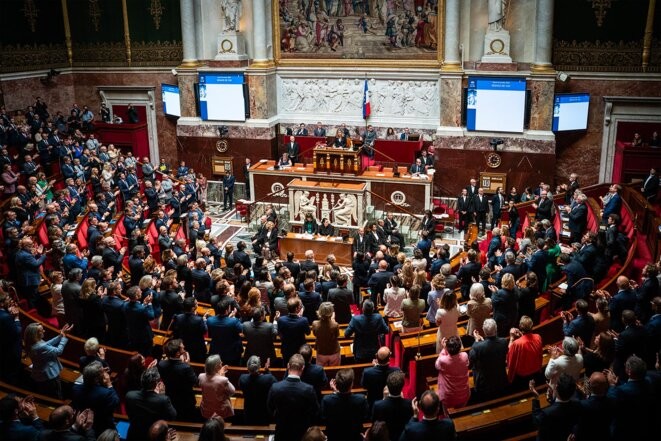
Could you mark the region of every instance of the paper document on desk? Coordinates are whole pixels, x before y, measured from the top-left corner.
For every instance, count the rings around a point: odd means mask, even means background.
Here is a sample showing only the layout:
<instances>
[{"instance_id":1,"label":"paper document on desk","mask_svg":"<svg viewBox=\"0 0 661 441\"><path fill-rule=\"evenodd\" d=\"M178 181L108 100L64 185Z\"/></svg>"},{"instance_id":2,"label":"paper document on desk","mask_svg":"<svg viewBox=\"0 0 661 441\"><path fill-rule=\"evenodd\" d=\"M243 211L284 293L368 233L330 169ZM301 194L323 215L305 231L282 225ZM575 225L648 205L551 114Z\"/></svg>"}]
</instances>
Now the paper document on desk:
<instances>
[{"instance_id":1,"label":"paper document on desk","mask_svg":"<svg viewBox=\"0 0 661 441\"><path fill-rule=\"evenodd\" d=\"M563 290L567 290L568 286L567 283L562 283L557 287Z\"/></svg>"}]
</instances>

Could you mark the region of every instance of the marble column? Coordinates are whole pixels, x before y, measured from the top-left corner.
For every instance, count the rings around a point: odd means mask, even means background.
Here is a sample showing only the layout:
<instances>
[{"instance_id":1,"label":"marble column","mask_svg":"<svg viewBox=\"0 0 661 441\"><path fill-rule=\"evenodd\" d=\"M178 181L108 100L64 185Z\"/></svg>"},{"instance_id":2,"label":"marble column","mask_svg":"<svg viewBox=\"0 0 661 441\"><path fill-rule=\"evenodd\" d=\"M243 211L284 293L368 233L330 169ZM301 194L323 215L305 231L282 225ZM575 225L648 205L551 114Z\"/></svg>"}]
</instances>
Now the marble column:
<instances>
[{"instance_id":1,"label":"marble column","mask_svg":"<svg viewBox=\"0 0 661 441\"><path fill-rule=\"evenodd\" d=\"M195 50L195 58L198 60L205 60L204 51L204 31L202 23L203 23L203 13L202 9L203 7L202 2L198 0L193 1L194 6L193 13L194 20ZM183 36L183 15L182 13L182 38ZM186 58L184 54L184 59Z\"/></svg>"},{"instance_id":2,"label":"marble column","mask_svg":"<svg viewBox=\"0 0 661 441\"><path fill-rule=\"evenodd\" d=\"M194 85L198 80L197 68L188 68L180 66L177 70L178 72L178 83L180 90L180 100L181 116L180 121L192 118L198 120L196 113L196 105L194 89Z\"/></svg>"},{"instance_id":3,"label":"marble column","mask_svg":"<svg viewBox=\"0 0 661 441\"><path fill-rule=\"evenodd\" d=\"M266 2L262 0L252 0L252 16L253 24L252 28L253 32L253 59L251 63L251 67L269 67L273 66L272 60L269 60L267 46L267 38L266 33L267 25Z\"/></svg>"},{"instance_id":4,"label":"marble column","mask_svg":"<svg viewBox=\"0 0 661 441\"><path fill-rule=\"evenodd\" d=\"M447 71L458 71L462 70L462 65L459 48L460 9L460 0L446 0L445 4L444 55L442 70Z\"/></svg>"},{"instance_id":5,"label":"marble column","mask_svg":"<svg viewBox=\"0 0 661 441\"><path fill-rule=\"evenodd\" d=\"M180 10L182 34L183 54L182 66L188 66L192 67L197 65L196 41L195 23L194 0L180 0Z\"/></svg>"},{"instance_id":6,"label":"marble column","mask_svg":"<svg viewBox=\"0 0 661 441\"><path fill-rule=\"evenodd\" d=\"M553 22L554 14L554 0L537 0L536 23L536 45L534 62L531 67L531 73L555 73L552 63Z\"/></svg>"}]
</instances>

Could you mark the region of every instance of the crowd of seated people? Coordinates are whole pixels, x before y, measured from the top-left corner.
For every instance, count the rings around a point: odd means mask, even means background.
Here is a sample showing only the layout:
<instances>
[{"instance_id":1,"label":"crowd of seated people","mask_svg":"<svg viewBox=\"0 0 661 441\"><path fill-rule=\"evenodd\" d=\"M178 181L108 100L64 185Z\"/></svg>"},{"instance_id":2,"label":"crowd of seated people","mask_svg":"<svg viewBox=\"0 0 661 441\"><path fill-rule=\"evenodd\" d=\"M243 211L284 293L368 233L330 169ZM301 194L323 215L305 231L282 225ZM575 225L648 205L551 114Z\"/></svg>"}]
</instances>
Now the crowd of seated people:
<instances>
[{"instance_id":1,"label":"crowd of seated people","mask_svg":"<svg viewBox=\"0 0 661 441\"><path fill-rule=\"evenodd\" d=\"M550 197L546 186L540 186L536 210L540 221L517 238L511 224L493 228L487 252L480 251L479 243L467 244L466 256L453 275L448 246L434 243L434 217L428 212L412 259L401 251L404 245L392 215L359 229L355 239L352 284L330 254L321 268L311 249L300 263L290 255L282 262L270 251L277 247L277 214L267 209L252 243L238 242L236 249L226 248L210 235L197 175L182 162L174 179L145 169L133 156L99 144L93 152L85 147L76 159L75 146L90 137L74 140L76 128L61 144L75 147L59 159L67 187L37 198L34 188L16 190L20 202L7 212L4 227L5 249L19 295L44 318L57 318L61 335L46 340L42 323L22 325L16 303L5 286L0 293L1 380L58 398L72 398L71 405L52 410L48 430L36 419L33 400L4 398L0 407L2 439L49 438L53 430L89 439L116 439L113 412L122 406L131 422L127 439L165 439L169 419L203 423L199 439L222 439L224 420L250 425L274 423L276 440L300 439L309 435L311 425L325 425L328 439L360 439L364 423L384 421L370 430L390 433L385 439L443 439L455 436L452 420L443 416L443 407L459 407L527 388L529 380L549 380L556 407L567 400L565 385L577 380L586 364L612 369L610 390L604 395L619 406L635 401L638 414L627 408L628 420L614 414L598 424L613 424L614 435L636 422L646 436L645 418L653 413L659 385L644 369L653 370L659 350L660 312L658 265L646 265L640 286L623 276L617 279L618 294L596 293L602 307L594 316L584 307L591 291L574 283L586 277L601 281L612 261L627 256L618 229L618 213L610 213L603 240L576 220L580 242L568 253L559 251L557 233L542 207ZM383 341L390 328L380 309L383 304L386 316L401 318L404 332L437 326L438 392L428 391L410 401L402 396L406 375L391 363L392 353ZM536 298L562 275L567 276L566 311L576 305L576 313L563 314L565 341L551 352L551 361L543 367L541 337L533 332ZM82 382L70 388L63 384L61 358L72 335L88 340L81 355ZM340 338L352 341L353 362L366 365L359 382L367 394L353 393L355 370L341 368L330 381L323 368L341 364ZM127 366L113 366L104 361L104 346L137 352ZM454 288L466 304L470 333L460 338L457 325L461 312ZM48 243L36 245L28 227L43 216ZM143 229L143 221L153 217L158 235L159 257ZM76 245L79 214L89 223L86 248ZM229 382L226 366L247 366L237 385ZM236 415L230 397L240 390L244 397L243 419ZM154 346L154 334L158 329L172 332L161 348ZM287 367L287 376L279 382L269 372L270 365ZM570 215L585 199L576 191L567 204ZM125 236L103 234L121 218ZM53 297L50 302L41 295L42 273ZM29 377L23 375L22 351L30 357ZM481 194L473 181L465 191L473 199ZM485 221L477 209L469 209L471 220ZM541 432L549 425L535 409ZM198 375L190 363L204 363L204 372ZM305 338L313 333L316 358ZM198 409L195 399L196 388L201 388L202 400ZM315 229L335 233L325 221ZM209 304L211 310L198 314L200 303ZM468 387L469 369L473 372L474 388ZM369 288L369 298L363 301L361 288ZM137 178L136 167L142 167L143 183ZM26 204L21 197L21 191L30 191ZM276 341L280 341L281 356L276 358Z\"/></svg>"}]
</instances>

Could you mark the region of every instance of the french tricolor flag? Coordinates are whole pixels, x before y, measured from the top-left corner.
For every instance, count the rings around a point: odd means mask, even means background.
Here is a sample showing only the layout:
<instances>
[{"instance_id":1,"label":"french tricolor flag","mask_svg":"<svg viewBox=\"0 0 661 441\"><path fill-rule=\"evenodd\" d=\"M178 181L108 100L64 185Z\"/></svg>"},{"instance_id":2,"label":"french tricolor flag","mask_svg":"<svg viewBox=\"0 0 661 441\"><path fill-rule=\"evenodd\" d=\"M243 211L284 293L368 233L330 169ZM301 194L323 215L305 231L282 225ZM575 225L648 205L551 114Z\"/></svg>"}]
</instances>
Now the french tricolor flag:
<instances>
[{"instance_id":1,"label":"french tricolor flag","mask_svg":"<svg viewBox=\"0 0 661 441\"><path fill-rule=\"evenodd\" d=\"M363 110L363 118L366 119L370 117L371 111L369 93L368 79L365 79L364 84Z\"/></svg>"}]
</instances>

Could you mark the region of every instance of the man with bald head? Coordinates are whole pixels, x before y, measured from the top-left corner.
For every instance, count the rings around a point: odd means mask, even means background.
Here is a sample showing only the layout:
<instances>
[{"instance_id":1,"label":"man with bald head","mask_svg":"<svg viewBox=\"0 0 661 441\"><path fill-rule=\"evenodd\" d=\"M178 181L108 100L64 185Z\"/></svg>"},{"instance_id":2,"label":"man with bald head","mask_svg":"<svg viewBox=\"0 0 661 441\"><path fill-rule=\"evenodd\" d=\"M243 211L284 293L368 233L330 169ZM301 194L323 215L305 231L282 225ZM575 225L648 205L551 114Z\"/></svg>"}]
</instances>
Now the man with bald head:
<instances>
[{"instance_id":1,"label":"man with bald head","mask_svg":"<svg viewBox=\"0 0 661 441\"><path fill-rule=\"evenodd\" d=\"M595 439L606 440L610 439L610 423L614 415L614 404L611 398L607 396L609 385L607 378L602 372L594 372L589 379L589 389L590 393L588 397L580 402L579 415L578 423L575 428L574 432L577 441L588 439Z\"/></svg>"},{"instance_id":2,"label":"man with bald head","mask_svg":"<svg viewBox=\"0 0 661 441\"><path fill-rule=\"evenodd\" d=\"M625 328L621 318L623 310L630 310L635 311L635 309L637 298L636 294L632 287L628 278L624 276L619 276L616 282L618 289L616 295L611 298L609 303L610 317L610 328L619 333Z\"/></svg>"},{"instance_id":3,"label":"man with bald head","mask_svg":"<svg viewBox=\"0 0 661 441\"><path fill-rule=\"evenodd\" d=\"M45 431L41 433L40 440L49 441L53 440L72 441L95 441L96 437L92 428L94 420L94 414L90 409L86 409L76 415L71 406L64 405L57 408L50 414L49 421L51 429Z\"/></svg>"},{"instance_id":4,"label":"man with bald head","mask_svg":"<svg viewBox=\"0 0 661 441\"><path fill-rule=\"evenodd\" d=\"M372 361L374 366L364 370L361 381L361 386L367 390L367 396L370 412L375 401L383 399L383 390L387 382L388 376L393 372L401 371L398 367L390 366L391 351L387 346L382 346L376 353L376 358Z\"/></svg>"},{"instance_id":5,"label":"man with bald head","mask_svg":"<svg viewBox=\"0 0 661 441\"><path fill-rule=\"evenodd\" d=\"M167 441L171 439L177 439L175 429L171 429L169 427L165 420L158 420L152 424L149 430L149 441ZM169 435L171 430L174 432L172 438Z\"/></svg>"},{"instance_id":6,"label":"man with bald head","mask_svg":"<svg viewBox=\"0 0 661 441\"><path fill-rule=\"evenodd\" d=\"M368 286L371 292L371 297L372 301L376 303L377 298L379 293L383 298L384 291L390 279L394 273L388 270L388 263L385 259L378 261L378 266L376 272L372 274L368 281Z\"/></svg>"}]
</instances>

